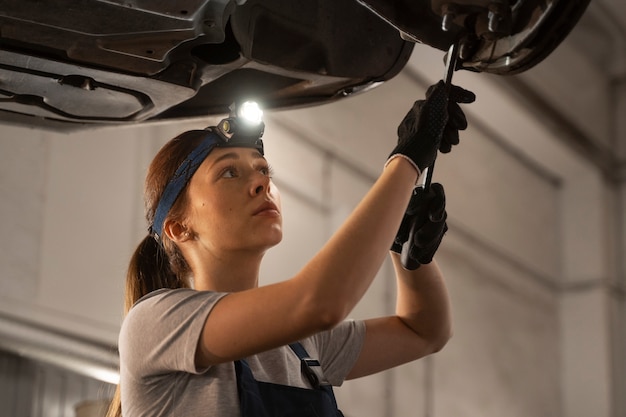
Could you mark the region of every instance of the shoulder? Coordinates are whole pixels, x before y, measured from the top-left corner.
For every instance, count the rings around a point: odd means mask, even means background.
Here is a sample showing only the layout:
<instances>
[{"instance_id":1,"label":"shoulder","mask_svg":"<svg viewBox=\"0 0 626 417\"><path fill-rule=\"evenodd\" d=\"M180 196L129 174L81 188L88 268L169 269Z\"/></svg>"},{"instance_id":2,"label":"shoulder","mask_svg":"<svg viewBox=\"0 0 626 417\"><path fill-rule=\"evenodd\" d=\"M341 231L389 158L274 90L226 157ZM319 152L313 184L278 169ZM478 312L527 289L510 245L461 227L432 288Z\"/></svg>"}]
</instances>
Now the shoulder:
<instances>
[{"instance_id":1,"label":"shoulder","mask_svg":"<svg viewBox=\"0 0 626 417\"><path fill-rule=\"evenodd\" d=\"M198 317L205 319L212 308L226 293L221 293L209 291L198 291L191 289L161 289L152 292L143 297L135 303L124 320L122 326L122 333L127 329L139 330L143 328L147 325L153 326L158 323L160 327L167 327L168 322L176 323Z\"/></svg>"},{"instance_id":2,"label":"shoulder","mask_svg":"<svg viewBox=\"0 0 626 417\"><path fill-rule=\"evenodd\" d=\"M165 289L155 291L141 298L131 309L123 322L118 341L120 358L134 375L145 375L176 370L194 372L195 368L193 360L198 339L204 323L212 308L226 293L199 291L191 289Z\"/></svg>"},{"instance_id":3,"label":"shoulder","mask_svg":"<svg viewBox=\"0 0 626 417\"><path fill-rule=\"evenodd\" d=\"M157 324L161 327L172 321L177 322L181 320L185 320L195 315L202 315L206 316L212 307L226 294L208 291L198 291L191 289L161 289L152 292L143 297L134 304L123 321L122 328L122 332L129 327L138 330L148 323Z\"/></svg>"},{"instance_id":4,"label":"shoulder","mask_svg":"<svg viewBox=\"0 0 626 417\"><path fill-rule=\"evenodd\" d=\"M201 300L215 298L215 297L219 298L226 294L212 291L200 291L189 288L169 289L164 288L162 289L156 290L146 295L140 299L133 305L132 309L136 308L137 306L144 305L168 303L175 303L184 302L192 300Z\"/></svg>"},{"instance_id":5,"label":"shoulder","mask_svg":"<svg viewBox=\"0 0 626 417\"><path fill-rule=\"evenodd\" d=\"M161 289L152 292L143 297L135 303L129 312L127 319L137 316L148 314L154 319L156 314L179 315L194 309L210 307L227 294L209 291L198 291L186 288L184 289Z\"/></svg>"},{"instance_id":6,"label":"shoulder","mask_svg":"<svg viewBox=\"0 0 626 417\"><path fill-rule=\"evenodd\" d=\"M317 348L322 353L325 349L336 350L341 350L350 347L354 349L360 349L362 343L365 336L365 323L361 320L345 320L333 329L318 333L311 337L311 342L315 344Z\"/></svg>"},{"instance_id":7,"label":"shoulder","mask_svg":"<svg viewBox=\"0 0 626 417\"><path fill-rule=\"evenodd\" d=\"M302 344L311 355L317 355L325 375L332 385L340 386L358 358L362 348L365 336L365 323L360 320L346 320L333 329L316 334L309 338L304 340Z\"/></svg>"}]
</instances>

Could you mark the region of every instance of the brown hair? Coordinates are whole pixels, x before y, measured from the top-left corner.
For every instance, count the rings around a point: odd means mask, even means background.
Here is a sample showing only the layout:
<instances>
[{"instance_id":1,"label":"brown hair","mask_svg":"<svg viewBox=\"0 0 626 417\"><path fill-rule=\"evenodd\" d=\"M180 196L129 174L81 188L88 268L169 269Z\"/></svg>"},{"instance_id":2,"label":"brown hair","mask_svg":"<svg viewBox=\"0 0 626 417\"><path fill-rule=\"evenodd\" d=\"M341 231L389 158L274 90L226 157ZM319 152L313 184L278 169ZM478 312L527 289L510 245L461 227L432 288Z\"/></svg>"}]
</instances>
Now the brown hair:
<instances>
[{"instance_id":1,"label":"brown hair","mask_svg":"<svg viewBox=\"0 0 626 417\"><path fill-rule=\"evenodd\" d=\"M177 246L163 233L158 241L150 232L139 244L132 256L127 270L125 292L124 315L128 313L132 306L143 296L155 290L162 288L189 288L190 268ZM153 223L158 203L170 179L184 160L201 141L206 135L206 131L198 130L184 132L164 145L154 158L148 169L144 189L145 216L149 226ZM165 219L182 220L184 215L187 202L186 188L181 193ZM121 417L121 407L120 386L118 385L107 413L107 417Z\"/></svg>"}]
</instances>

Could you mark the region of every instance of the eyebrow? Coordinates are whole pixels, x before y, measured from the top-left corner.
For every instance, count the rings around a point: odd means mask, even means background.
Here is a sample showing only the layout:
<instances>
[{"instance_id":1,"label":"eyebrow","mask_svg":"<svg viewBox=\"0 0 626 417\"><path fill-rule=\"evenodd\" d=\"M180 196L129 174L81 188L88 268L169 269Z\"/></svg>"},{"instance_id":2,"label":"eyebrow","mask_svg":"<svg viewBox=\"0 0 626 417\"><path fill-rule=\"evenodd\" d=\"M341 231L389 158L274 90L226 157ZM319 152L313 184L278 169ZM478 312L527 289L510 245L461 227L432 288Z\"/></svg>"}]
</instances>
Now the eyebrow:
<instances>
[{"instance_id":1,"label":"eyebrow","mask_svg":"<svg viewBox=\"0 0 626 417\"><path fill-rule=\"evenodd\" d=\"M214 166L220 162L227 159L236 159L234 160L240 159L240 155L238 153L234 152L229 152L222 155L215 160L212 164L212 166ZM251 154L255 159L264 158L257 150L253 150L252 149Z\"/></svg>"}]
</instances>

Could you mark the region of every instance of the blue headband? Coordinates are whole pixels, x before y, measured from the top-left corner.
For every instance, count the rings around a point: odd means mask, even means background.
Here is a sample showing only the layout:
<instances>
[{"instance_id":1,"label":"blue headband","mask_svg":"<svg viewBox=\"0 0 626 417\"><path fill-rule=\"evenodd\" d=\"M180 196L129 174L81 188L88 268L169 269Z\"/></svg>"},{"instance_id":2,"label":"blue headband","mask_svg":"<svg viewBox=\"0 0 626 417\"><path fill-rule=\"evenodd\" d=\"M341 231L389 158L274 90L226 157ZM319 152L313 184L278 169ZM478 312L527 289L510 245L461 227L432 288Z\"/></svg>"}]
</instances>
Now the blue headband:
<instances>
[{"instance_id":1,"label":"blue headband","mask_svg":"<svg viewBox=\"0 0 626 417\"><path fill-rule=\"evenodd\" d=\"M263 156L264 152L263 143L261 139L263 129L261 128L260 133L249 135L243 133L227 136L218 128L211 127L206 129L207 133L206 136L198 146L194 148L180 165L173 176L168 183L158 203L153 222L150 228L150 232L158 239L162 236L163 228L165 219L178 197L199 167L209 154L215 147L249 147L256 148ZM227 119L232 123L234 119Z\"/></svg>"}]
</instances>

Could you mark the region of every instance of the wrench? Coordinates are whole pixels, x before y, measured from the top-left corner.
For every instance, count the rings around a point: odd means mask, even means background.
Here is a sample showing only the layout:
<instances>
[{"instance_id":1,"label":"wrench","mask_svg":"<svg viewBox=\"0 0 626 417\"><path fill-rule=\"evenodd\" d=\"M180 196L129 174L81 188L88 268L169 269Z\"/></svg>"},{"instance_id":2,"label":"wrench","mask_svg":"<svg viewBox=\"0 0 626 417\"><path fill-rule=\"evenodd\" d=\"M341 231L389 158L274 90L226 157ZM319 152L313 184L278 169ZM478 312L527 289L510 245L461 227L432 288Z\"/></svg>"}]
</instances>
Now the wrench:
<instances>
[{"instance_id":1,"label":"wrench","mask_svg":"<svg viewBox=\"0 0 626 417\"><path fill-rule=\"evenodd\" d=\"M417 212L415 216L409 232L408 240L403 244L401 254L401 262L404 268L408 270L414 270L418 268L420 264L409 257L413 246L414 231L423 225L427 221L428 211ZM449 96L453 74L456 68L460 43L456 42L450 46L446 59L445 78L445 91ZM426 169L427 173L424 183L415 188L422 187L421 196L427 195L430 189L435 162L434 162Z\"/></svg>"}]
</instances>

